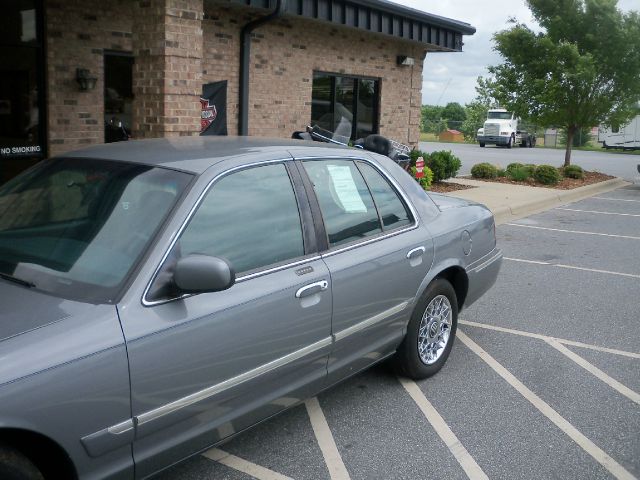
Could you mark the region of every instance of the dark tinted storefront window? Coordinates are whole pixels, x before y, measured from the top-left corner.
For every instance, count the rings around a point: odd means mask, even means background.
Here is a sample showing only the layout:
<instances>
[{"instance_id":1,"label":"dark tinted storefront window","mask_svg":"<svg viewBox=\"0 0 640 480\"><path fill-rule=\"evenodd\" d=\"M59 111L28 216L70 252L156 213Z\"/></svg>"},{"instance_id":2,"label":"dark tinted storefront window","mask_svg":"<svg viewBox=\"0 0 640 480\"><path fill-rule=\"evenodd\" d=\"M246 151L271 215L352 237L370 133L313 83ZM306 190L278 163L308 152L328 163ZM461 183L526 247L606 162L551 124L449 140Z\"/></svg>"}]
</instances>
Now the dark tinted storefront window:
<instances>
[{"instance_id":1,"label":"dark tinted storefront window","mask_svg":"<svg viewBox=\"0 0 640 480\"><path fill-rule=\"evenodd\" d=\"M379 80L372 79L358 78L316 72L313 77L312 96L312 124L341 135L355 139L364 137L377 132Z\"/></svg>"},{"instance_id":2,"label":"dark tinted storefront window","mask_svg":"<svg viewBox=\"0 0 640 480\"><path fill-rule=\"evenodd\" d=\"M7 0L2 2L2 14L0 18L0 81L0 184L45 156L44 122L45 114L43 71L44 63L42 51L42 10L40 1L32 0Z\"/></svg>"},{"instance_id":3,"label":"dark tinted storefront window","mask_svg":"<svg viewBox=\"0 0 640 480\"><path fill-rule=\"evenodd\" d=\"M111 51L106 51L104 55L104 101L105 143L128 140L130 136L132 120L133 93L132 82L133 57L130 53Z\"/></svg>"}]
</instances>

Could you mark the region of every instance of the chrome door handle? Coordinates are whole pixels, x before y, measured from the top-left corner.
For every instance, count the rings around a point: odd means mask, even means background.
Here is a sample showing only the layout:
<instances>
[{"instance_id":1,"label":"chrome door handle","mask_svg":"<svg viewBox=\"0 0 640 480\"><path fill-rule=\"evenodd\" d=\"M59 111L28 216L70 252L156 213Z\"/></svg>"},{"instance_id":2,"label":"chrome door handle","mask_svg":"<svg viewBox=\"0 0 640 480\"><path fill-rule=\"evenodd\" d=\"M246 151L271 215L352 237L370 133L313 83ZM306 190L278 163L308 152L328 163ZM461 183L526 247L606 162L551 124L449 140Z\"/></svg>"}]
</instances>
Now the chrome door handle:
<instances>
[{"instance_id":1,"label":"chrome door handle","mask_svg":"<svg viewBox=\"0 0 640 480\"><path fill-rule=\"evenodd\" d=\"M424 246L420 246L409 251L406 256L407 259L413 259L423 255L425 253L426 249Z\"/></svg>"},{"instance_id":2,"label":"chrome door handle","mask_svg":"<svg viewBox=\"0 0 640 480\"><path fill-rule=\"evenodd\" d=\"M328 286L328 282L325 280L317 282L302 287L296 291L295 298L301 298L306 297L322 291L327 290Z\"/></svg>"}]
</instances>

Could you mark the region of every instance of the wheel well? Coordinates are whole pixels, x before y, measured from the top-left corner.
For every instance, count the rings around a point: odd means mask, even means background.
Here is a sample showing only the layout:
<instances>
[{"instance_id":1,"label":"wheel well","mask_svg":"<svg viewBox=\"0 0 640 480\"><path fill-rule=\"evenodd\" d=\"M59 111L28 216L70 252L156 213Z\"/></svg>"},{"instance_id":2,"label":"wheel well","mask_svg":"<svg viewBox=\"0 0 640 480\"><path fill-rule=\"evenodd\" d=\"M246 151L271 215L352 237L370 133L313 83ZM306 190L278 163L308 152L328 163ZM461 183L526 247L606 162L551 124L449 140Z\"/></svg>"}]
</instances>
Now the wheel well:
<instances>
[{"instance_id":1,"label":"wheel well","mask_svg":"<svg viewBox=\"0 0 640 480\"><path fill-rule=\"evenodd\" d=\"M77 475L74 465L65 450L55 442L46 436L26 430L18 429L0 429L0 443L7 445L14 448L19 451L35 464L42 473L45 478L55 478L76 479Z\"/></svg>"},{"instance_id":2,"label":"wheel well","mask_svg":"<svg viewBox=\"0 0 640 480\"><path fill-rule=\"evenodd\" d=\"M438 274L435 278L442 278L447 280L453 287L456 294L458 305L458 311L462 310L468 291L468 278L466 272L460 267L449 267Z\"/></svg>"}]
</instances>

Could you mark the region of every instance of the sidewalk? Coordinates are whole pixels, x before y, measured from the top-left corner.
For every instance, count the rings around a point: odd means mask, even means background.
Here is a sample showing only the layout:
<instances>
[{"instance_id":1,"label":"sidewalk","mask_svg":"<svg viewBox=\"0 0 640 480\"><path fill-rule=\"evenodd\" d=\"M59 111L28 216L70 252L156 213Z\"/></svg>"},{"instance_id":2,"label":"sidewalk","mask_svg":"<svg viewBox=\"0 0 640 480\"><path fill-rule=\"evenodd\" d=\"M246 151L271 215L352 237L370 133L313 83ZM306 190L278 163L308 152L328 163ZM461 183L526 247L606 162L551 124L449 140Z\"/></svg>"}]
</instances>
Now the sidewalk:
<instances>
[{"instance_id":1,"label":"sidewalk","mask_svg":"<svg viewBox=\"0 0 640 480\"><path fill-rule=\"evenodd\" d=\"M448 179L447 182L469 185L476 188L454 191L446 195L462 198L484 204L493 212L497 224L505 223L561 205L579 200L587 197L619 188L631 184L625 180L618 178L569 190L562 190L547 188L523 186L481 181L460 177L453 179Z\"/></svg>"}]
</instances>

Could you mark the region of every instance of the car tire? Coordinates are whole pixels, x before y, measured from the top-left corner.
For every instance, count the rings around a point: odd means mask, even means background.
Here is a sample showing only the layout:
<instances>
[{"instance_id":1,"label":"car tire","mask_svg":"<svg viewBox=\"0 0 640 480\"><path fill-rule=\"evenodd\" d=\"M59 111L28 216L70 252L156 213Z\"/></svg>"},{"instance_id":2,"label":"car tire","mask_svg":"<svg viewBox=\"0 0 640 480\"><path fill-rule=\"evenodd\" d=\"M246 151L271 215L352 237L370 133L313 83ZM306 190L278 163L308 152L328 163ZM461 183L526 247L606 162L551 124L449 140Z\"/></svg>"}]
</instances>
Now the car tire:
<instances>
[{"instance_id":1,"label":"car tire","mask_svg":"<svg viewBox=\"0 0 640 480\"><path fill-rule=\"evenodd\" d=\"M484 142L480 142L479 145L482 149L483 148L485 147L485 143Z\"/></svg>"},{"instance_id":2,"label":"car tire","mask_svg":"<svg viewBox=\"0 0 640 480\"><path fill-rule=\"evenodd\" d=\"M510 137L508 142L506 146L507 146L508 149L511 149L513 145L513 137Z\"/></svg>"},{"instance_id":3,"label":"car tire","mask_svg":"<svg viewBox=\"0 0 640 480\"><path fill-rule=\"evenodd\" d=\"M0 479L5 480L44 480L44 477L38 468L25 456L16 449L6 446L0 445Z\"/></svg>"},{"instance_id":4,"label":"car tire","mask_svg":"<svg viewBox=\"0 0 640 480\"><path fill-rule=\"evenodd\" d=\"M431 376L438 372L445 363L450 353L454 341L457 325L458 307L456 293L452 286L446 279L437 278L429 285L418 302L413 312L407 328L407 332L395 356L395 362L398 373L404 376L414 379L423 379Z\"/></svg>"}]
</instances>

